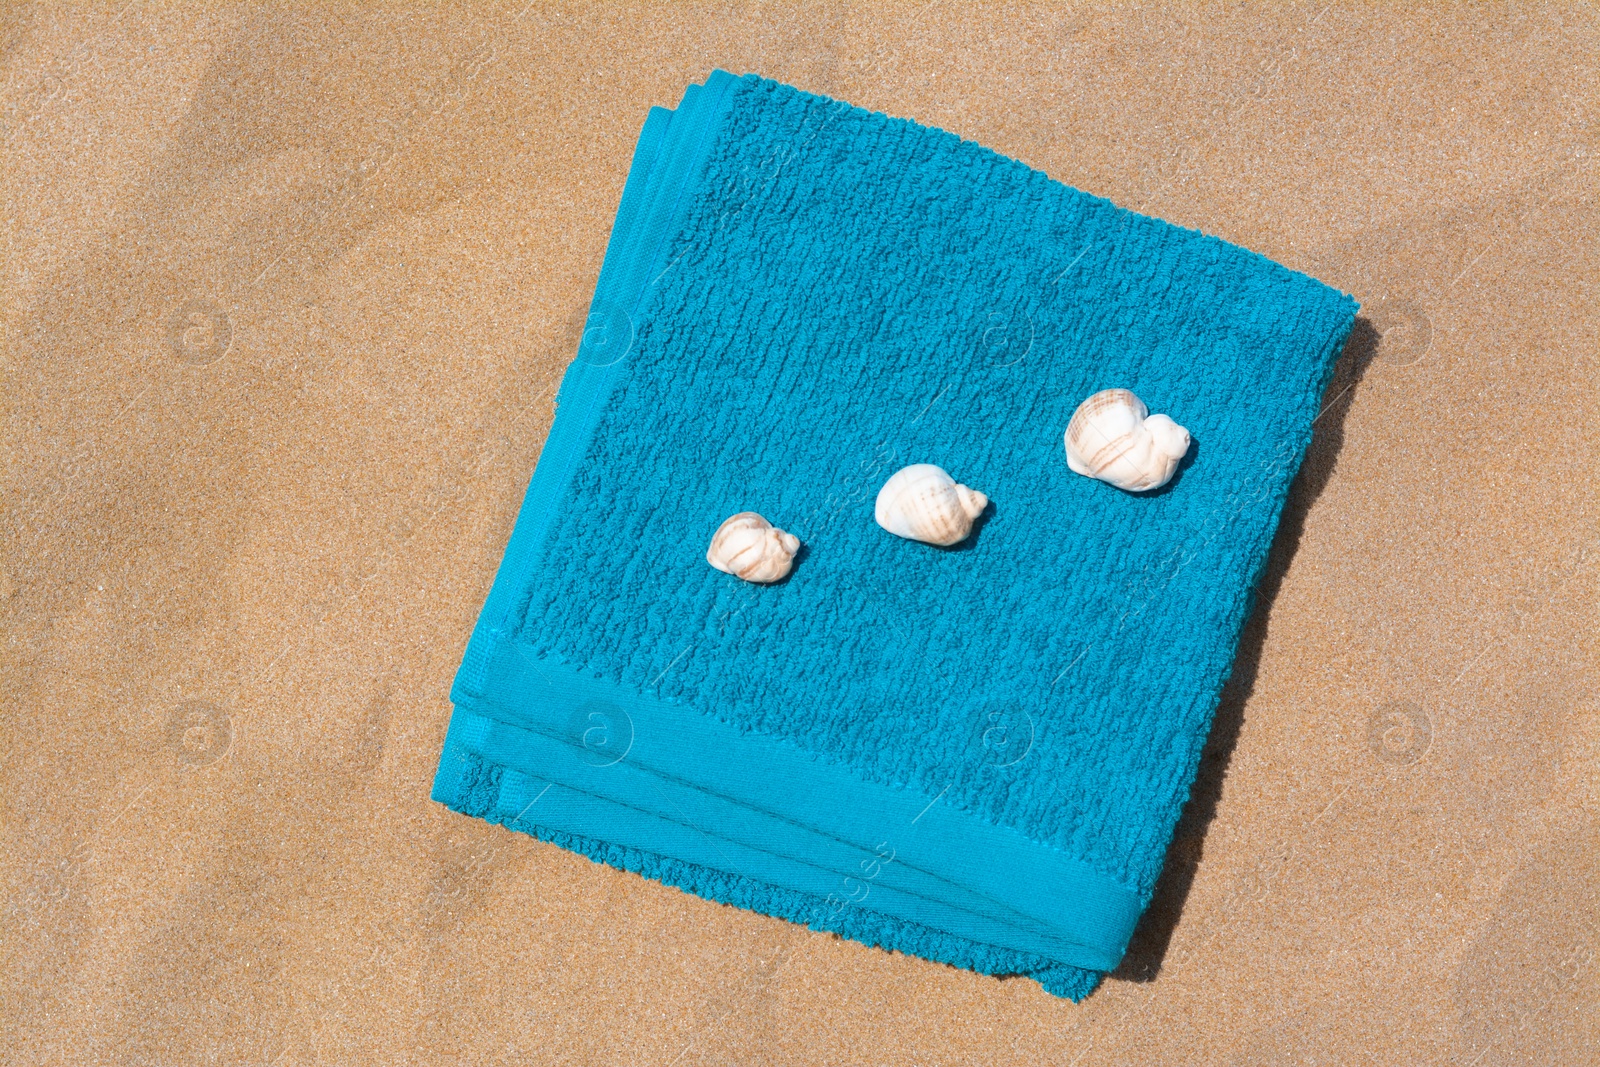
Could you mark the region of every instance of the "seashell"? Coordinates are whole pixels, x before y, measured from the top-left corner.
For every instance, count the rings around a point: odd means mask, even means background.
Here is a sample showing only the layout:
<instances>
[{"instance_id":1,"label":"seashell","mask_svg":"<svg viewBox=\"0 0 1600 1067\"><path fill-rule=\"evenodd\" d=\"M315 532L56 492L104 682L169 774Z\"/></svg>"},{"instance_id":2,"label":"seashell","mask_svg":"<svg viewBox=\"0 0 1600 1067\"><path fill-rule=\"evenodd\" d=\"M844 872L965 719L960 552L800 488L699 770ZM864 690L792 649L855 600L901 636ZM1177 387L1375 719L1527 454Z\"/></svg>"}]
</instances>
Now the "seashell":
<instances>
[{"instance_id":1,"label":"seashell","mask_svg":"<svg viewBox=\"0 0 1600 1067\"><path fill-rule=\"evenodd\" d=\"M874 514L876 522L884 529L901 537L939 546L953 545L965 539L971 532L974 521L989 502L984 494L957 483L940 467L929 464L914 464L901 469L886 482L877 495Z\"/></svg>"},{"instance_id":2,"label":"seashell","mask_svg":"<svg viewBox=\"0 0 1600 1067\"><path fill-rule=\"evenodd\" d=\"M1068 462L1073 471L1136 493L1156 489L1168 482L1191 444L1189 432L1164 414L1149 415L1146 405L1130 390L1113 388L1097 392L1081 403L1070 420L1064 436Z\"/></svg>"},{"instance_id":3,"label":"seashell","mask_svg":"<svg viewBox=\"0 0 1600 1067\"><path fill-rule=\"evenodd\" d=\"M752 512L741 512L730 517L721 524L712 538L706 557L712 567L750 582L764 584L779 581L790 573L800 542L795 536L773 526L759 514Z\"/></svg>"}]
</instances>

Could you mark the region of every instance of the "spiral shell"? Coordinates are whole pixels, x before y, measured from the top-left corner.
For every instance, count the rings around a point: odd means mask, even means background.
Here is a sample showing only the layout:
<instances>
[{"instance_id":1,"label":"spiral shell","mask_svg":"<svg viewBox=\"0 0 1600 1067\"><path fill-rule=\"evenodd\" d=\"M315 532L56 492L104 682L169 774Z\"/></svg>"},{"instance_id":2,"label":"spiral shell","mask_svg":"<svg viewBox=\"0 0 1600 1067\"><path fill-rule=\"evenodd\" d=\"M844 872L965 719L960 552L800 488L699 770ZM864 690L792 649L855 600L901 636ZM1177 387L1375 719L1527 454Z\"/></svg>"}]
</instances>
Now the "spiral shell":
<instances>
[{"instance_id":1,"label":"spiral shell","mask_svg":"<svg viewBox=\"0 0 1600 1067\"><path fill-rule=\"evenodd\" d=\"M1188 431L1164 414L1149 415L1146 405L1130 390L1113 388L1097 392L1081 403L1072 417L1064 435L1069 467L1074 471L1132 492L1150 491L1168 483L1192 442Z\"/></svg>"},{"instance_id":2,"label":"spiral shell","mask_svg":"<svg viewBox=\"0 0 1600 1067\"><path fill-rule=\"evenodd\" d=\"M974 521L989 502L984 494L957 483L940 467L929 464L914 464L897 471L881 488L875 503L875 521L884 529L901 537L941 546L953 545L965 539L971 532Z\"/></svg>"},{"instance_id":3,"label":"spiral shell","mask_svg":"<svg viewBox=\"0 0 1600 1067\"><path fill-rule=\"evenodd\" d=\"M779 581L790 573L800 542L794 535L774 527L762 516L753 512L741 512L730 517L721 524L713 536L706 557L712 567L746 581L764 584Z\"/></svg>"}]
</instances>

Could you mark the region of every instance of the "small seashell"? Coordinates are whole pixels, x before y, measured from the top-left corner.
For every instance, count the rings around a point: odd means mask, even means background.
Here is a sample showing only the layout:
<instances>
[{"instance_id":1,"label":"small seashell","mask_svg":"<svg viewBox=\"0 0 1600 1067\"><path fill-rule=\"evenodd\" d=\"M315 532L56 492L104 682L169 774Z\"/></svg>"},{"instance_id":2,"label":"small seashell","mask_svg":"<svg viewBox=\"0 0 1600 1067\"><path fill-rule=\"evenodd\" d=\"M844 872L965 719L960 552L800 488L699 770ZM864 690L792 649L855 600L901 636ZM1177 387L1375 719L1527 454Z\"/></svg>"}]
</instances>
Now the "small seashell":
<instances>
[{"instance_id":1,"label":"small seashell","mask_svg":"<svg viewBox=\"0 0 1600 1067\"><path fill-rule=\"evenodd\" d=\"M730 517L721 524L713 537L706 556L708 563L716 569L750 582L764 584L779 581L790 573L800 542L794 535L774 527L762 516L753 512L741 512Z\"/></svg>"},{"instance_id":2,"label":"small seashell","mask_svg":"<svg viewBox=\"0 0 1600 1067\"><path fill-rule=\"evenodd\" d=\"M1189 432L1164 414L1149 415L1146 405L1130 390L1112 388L1095 393L1078 406L1064 434L1068 463L1073 471L1136 493L1156 489L1168 482L1191 444Z\"/></svg>"},{"instance_id":3,"label":"small seashell","mask_svg":"<svg viewBox=\"0 0 1600 1067\"><path fill-rule=\"evenodd\" d=\"M875 503L875 520L884 529L901 537L939 546L953 545L965 539L971 532L974 521L989 502L984 494L957 483L940 467L929 464L914 464L897 471L881 488Z\"/></svg>"}]
</instances>

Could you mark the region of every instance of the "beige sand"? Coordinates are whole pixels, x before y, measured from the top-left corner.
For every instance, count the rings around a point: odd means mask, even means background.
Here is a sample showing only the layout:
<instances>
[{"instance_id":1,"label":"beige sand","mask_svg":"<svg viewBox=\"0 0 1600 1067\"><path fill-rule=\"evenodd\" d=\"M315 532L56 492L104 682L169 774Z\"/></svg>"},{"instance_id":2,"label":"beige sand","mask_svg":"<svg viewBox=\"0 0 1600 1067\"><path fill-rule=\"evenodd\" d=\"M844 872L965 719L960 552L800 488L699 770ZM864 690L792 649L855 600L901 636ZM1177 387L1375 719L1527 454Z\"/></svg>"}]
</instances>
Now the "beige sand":
<instances>
[{"instance_id":1,"label":"beige sand","mask_svg":"<svg viewBox=\"0 0 1600 1067\"><path fill-rule=\"evenodd\" d=\"M0 929L0 1058L20 1063L1241 1064L1582 1064L1600 1047L1600 728L1595 649L1600 263L1600 11L1552 4L1507 15L1471 8L1126 9L706 5L691 9L200 6L8 7L3 19L4 194L3 913ZM449 707L445 693L552 418L552 391L578 336L641 118L716 66L770 76L958 132L1124 205L1226 237L1350 290L1366 305L1298 488L1163 887L1123 970L1083 1005L707 902L448 812L426 798Z\"/></svg>"}]
</instances>

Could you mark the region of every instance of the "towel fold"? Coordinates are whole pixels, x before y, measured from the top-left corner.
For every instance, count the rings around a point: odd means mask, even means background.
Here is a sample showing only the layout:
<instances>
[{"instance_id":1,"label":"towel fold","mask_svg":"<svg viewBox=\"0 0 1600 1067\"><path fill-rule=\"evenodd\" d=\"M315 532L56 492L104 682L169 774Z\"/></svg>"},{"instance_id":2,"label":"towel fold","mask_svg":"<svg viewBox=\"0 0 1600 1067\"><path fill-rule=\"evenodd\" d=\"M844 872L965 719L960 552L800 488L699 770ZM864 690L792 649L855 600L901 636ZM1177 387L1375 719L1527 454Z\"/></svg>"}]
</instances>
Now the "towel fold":
<instances>
[{"instance_id":1,"label":"towel fold","mask_svg":"<svg viewBox=\"0 0 1600 1067\"><path fill-rule=\"evenodd\" d=\"M579 350L561 383L555 421L450 694L455 706L432 792L437 801L703 896L986 974L1029 974L1054 994L1081 999L1118 963L1161 870L1286 494L1309 441L1319 399L1357 310L1352 298L1229 243L1118 208L956 136L750 76L716 72L672 110L652 108L640 135ZM1194 445L1172 484L1134 495L1069 471L1061 434L1080 400L1110 386L1126 387L1191 430ZM873 498L890 473L910 463L936 463L992 500L972 538L950 550L898 539L873 523ZM771 586L750 585L706 565L706 546L723 518L749 509L805 543L792 575Z\"/></svg>"}]
</instances>

